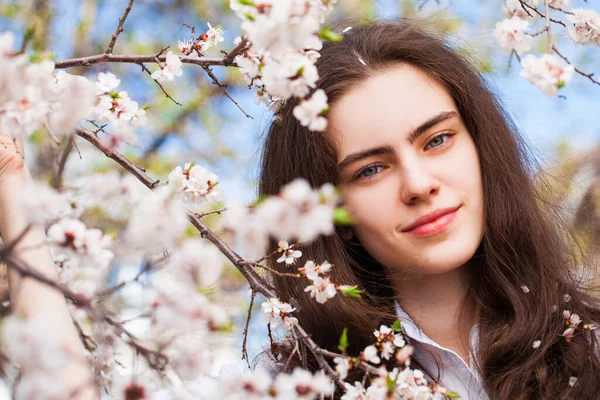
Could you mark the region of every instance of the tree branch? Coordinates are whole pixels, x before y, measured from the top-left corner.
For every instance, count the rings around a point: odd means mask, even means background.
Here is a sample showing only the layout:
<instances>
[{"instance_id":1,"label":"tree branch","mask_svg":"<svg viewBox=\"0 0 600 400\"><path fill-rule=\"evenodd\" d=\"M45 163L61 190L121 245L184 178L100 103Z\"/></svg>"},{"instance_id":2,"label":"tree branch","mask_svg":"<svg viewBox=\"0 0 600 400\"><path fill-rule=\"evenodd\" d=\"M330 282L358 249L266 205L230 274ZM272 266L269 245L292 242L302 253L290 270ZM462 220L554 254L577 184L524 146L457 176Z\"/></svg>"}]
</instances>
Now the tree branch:
<instances>
[{"instance_id":1,"label":"tree branch","mask_svg":"<svg viewBox=\"0 0 600 400\"><path fill-rule=\"evenodd\" d=\"M119 23L117 28L115 32L112 37L107 49L105 52L107 54L111 54L112 52L117 39L120 33L123 32L123 26L126 19L132 7L134 0L130 0L128 5L125 10L123 14L119 19Z\"/></svg>"}]
</instances>

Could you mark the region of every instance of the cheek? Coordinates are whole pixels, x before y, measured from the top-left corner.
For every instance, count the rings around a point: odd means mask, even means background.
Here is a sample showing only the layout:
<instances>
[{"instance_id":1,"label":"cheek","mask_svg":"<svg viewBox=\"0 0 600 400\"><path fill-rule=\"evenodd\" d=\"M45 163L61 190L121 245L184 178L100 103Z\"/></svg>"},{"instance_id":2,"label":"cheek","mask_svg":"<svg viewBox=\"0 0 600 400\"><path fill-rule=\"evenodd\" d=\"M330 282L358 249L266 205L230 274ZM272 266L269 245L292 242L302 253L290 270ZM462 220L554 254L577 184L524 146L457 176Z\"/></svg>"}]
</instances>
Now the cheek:
<instances>
[{"instance_id":1,"label":"cheek","mask_svg":"<svg viewBox=\"0 0 600 400\"><path fill-rule=\"evenodd\" d=\"M389 221L390 214L393 210L395 206L393 202L395 198L386 185L376 184L375 185L352 188L347 191L344 197L345 205L350 214L355 221L354 230L358 235L372 233L380 235L386 229L385 225L385 221Z\"/></svg>"}]
</instances>

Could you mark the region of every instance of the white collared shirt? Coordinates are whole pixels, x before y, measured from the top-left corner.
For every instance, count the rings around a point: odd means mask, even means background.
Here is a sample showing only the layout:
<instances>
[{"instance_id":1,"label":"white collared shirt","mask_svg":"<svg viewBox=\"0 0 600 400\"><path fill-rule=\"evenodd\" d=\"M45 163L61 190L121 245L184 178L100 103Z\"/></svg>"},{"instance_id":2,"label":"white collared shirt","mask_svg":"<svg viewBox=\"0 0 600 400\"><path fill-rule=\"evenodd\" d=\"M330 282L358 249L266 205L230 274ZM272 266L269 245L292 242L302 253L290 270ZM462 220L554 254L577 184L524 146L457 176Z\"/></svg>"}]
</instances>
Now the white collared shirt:
<instances>
[{"instance_id":1,"label":"white collared shirt","mask_svg":"<svg viewBox=\"0 0 600 400\"><path fill-rule=\"evenodd\" d=\"M439 370L431 352L436 353L441 362L440 369L440 384L448 389L458 393L462 400L485 400L489 399L481 383L481 377L473 366L474 362L473 355L477 352L478 342L478 325L474 325L470 330L469 339L471 350L470 354L469 365L455 352L440 345L428 337L417 325L396 301L396 312L401 321L401 326L407 342L414 347L413 359L417 361L432 374L436 375Z\"/></svg>"}]
</instances>

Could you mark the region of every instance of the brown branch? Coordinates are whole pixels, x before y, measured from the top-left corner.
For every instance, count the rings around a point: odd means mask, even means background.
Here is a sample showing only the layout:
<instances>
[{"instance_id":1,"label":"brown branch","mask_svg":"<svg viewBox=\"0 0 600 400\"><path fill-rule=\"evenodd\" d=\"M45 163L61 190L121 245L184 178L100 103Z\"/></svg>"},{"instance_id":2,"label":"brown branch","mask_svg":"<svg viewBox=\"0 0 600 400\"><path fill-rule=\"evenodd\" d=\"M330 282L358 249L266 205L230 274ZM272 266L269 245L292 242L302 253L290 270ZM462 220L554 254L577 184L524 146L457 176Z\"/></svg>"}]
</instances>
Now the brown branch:
<instances>
[{"instance_id":1,"label":"brown branch","mask_svg":"<svg viewBox=\"0 0 600 400\"><path fill-rule=\"evenodd\" d=\"M242 37L242 38L239 44L226 55L223 59L223 65L227 66L231 66L236 65L234 62L235 57L240 54L247 49L248 45L248 40L246 37Z\"/></svg>"},{"instance_id":2,"label":"brown branch","mask_svg":"<svg viewBox=\"0 0 600 400\"><path fill-rule=\"evenodd\" d=\"M125 10L123 14L119 19L119 23L117 28L115 32L112 37L107 49L105 52L107 54L111 54L119 34L123 32L123 26L126 19L128 15L131 10L134 0L130 0L128 5Z\"/></svg>"},{"instance_id":3,"label":"brown branch","mask_svg":"<svg viewBox=\"0 0 600 400\"><path fill-rule=\"evenodd\" d=\"M563 56L555 46L553 46L552 49L558 55L567 63L571 65L573 65L575 72L589 79L594 83L598 85L600 85L600 81L593 79L594 73L586 73L582 71L576 67L564 56Z\"/></svg>"},{"instance_id":4,"label":"brown branch","mask_svg":"<svg viewBox=\"0 0 600 400\"><path fill-rule=\"evenodd\" d=\"M533 11L541 17L545 19L546 19L546 15L545 15L538 10L537 9L537 8L530 5L526 3L526 0L519 0L520 3L522 7L526 12L528 8L529 9ZM561 25L566 28L566 24L562 21L549 18L550 21L555 23ZM533 15L528 12L529 15L533 17Z\"/></svg>"},{"instance_id":5,"label":"brown branch","mask_svg":"<svg viewBox=\"0 0 600 400\"><path fill-rule=\"evenodd\" d=\"M69 135L59 161L58 165L57 170L53 179L52 188L59 189L62 185L62 178L64 171L65 166L70 153L74 146L74 139L72 135Z\"/></svg>"},{"instance_id":6,"label":"brown branch","mask_svg":"<svg viewBox=\"0 0 600 400\"><path fill-rule=\"evenodd\" d=\"M247 318L245 328L243 332L243 337L244 337L243 341L242 350L242 360L246 360L249 368L251 368L249 360L249 358L247 350L247 340L249 323L251 318L252 310L256 294L256 292L252 291L250 304L248 310Z\"/></svg>"},{"instance_id":7,"label":"brown branch","mask_svg":"<svg viewBox=\"0 0 600 400\"><path fill-rule=\"evenodd\" d=\"M55 68L60 69L68 68L78 66L89 66L101 63L130 63L134 64L147 63L151 63L155 62L156 55L119 55L102 53L95 55L71 59L55 61ZM189 56L179 56L182 63L192 64L201 66L206 65L216 65L238 67L236 63L226 61L226 57L220 58L216 58ZM164 55L158 56L159 62L166 62L166 56Z\"/></svg>"}]
</instances>

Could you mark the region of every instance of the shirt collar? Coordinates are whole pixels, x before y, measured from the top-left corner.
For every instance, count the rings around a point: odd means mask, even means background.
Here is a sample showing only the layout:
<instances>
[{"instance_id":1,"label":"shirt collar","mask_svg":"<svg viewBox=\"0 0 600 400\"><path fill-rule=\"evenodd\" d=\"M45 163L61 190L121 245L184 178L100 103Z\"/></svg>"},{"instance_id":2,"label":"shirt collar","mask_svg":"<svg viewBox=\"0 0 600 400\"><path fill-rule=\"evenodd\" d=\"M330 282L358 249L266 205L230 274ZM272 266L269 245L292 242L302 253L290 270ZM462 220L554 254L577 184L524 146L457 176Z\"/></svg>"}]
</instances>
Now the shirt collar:
<instances>
[{"instance_id":1,"label":"shirt collar","mask_svg":"<svg viewBox=\"0 0 600 400\"><path fill-rule=\"evenodd\" d=\"M418 326L400 305L398 301L394 300L396 311L396 313L399 319L401 319L401 325L403 332L409 343L416 341L420 343L429 345L438 349L443 353L451 353L459 359L470 369L473 364L473 356L477 350L479 334L479 328L477 323L470 329L469 338L471 352L468 366L461 357L452 350L442 346L427 336Z\"/></svg>"}]
</instances>

